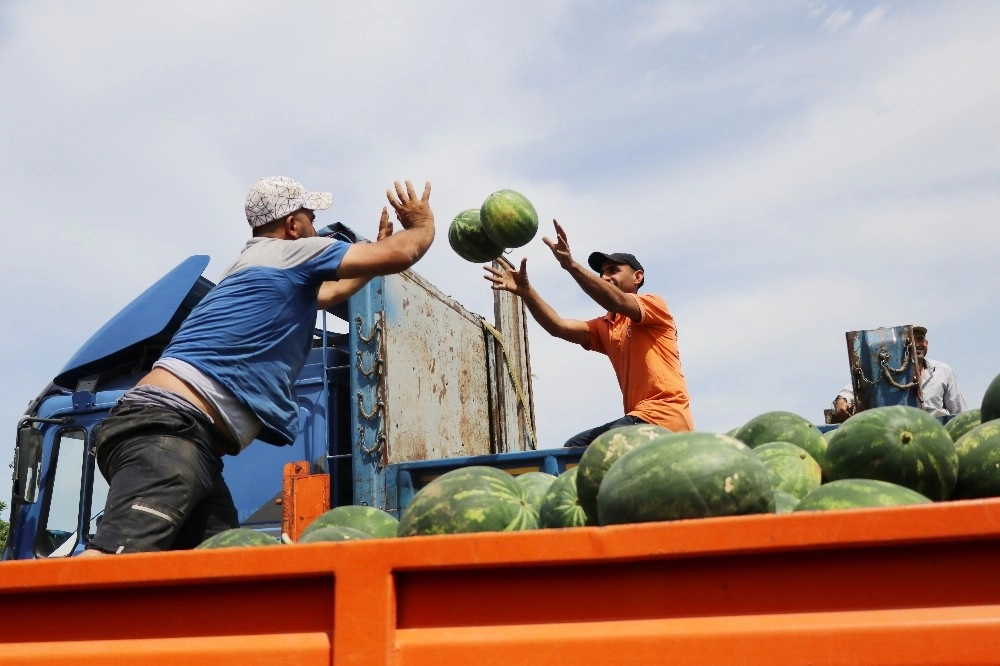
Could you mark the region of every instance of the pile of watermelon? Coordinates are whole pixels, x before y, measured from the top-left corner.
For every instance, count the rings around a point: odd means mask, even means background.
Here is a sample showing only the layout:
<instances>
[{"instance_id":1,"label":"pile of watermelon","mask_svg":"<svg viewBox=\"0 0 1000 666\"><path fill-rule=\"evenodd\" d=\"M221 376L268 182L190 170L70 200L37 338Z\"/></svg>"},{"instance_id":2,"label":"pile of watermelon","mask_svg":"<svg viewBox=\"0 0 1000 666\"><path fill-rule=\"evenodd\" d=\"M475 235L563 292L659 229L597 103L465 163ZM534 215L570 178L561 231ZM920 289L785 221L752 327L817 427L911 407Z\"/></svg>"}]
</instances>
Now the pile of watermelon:
<instances>
[{"instance_id":1,"label":"pile of watermelon","mask_svg":"<svg viewBox=\"0 0 1000 666\"><path fill-rule=\"evenodd\" d=\"M292 542L284 535L282 541L254 529L241 527L223 531L205 540L196 548L203 549L278 545L284 543L311 543L337 541L350 541L392 537L396 536L399 521L390 513L373 507L350 505L344 505L330 509L313 520L303 531L296 542Z\"/></svg>"},{"instance_id":2,"label":"pile of watermelon","mask_svg":"<svg viewBox=\"0 0 1000 666\"><path fill-rule=\"evenodd\" d=\"M674 433L655 425L624 426L603 434L591 443L576 466L555 477L535 473L516 478L496 468L468 468L448 472L420 491L400 517L400 536L594 526L757 514L887 507L1000 495L1000 375L984 396L984 406L943 423L920 409L898 406L871 408L824 432L801 415L783 411L766 412L724 434L696 432Z\"/></svg>"},{"instance_id":3,"label":"pile of watermelon","mask_svg":"<svg viewBox=\"0 0 1000 666\"><path fill-rule=\"evenodd\" d=\"M448 234L449 245L461 258L474 263L484 263L498 258L507 250L525 245L533 239L538 230L538 216L532 203L523 195L511 189L502 189L490 194L479 207L465 210L456 215L449 227Z\"/></svg>"},{"instance_id":4,"label":"pile of watermelon","mask_svg":"<svg viewBox=\"0 0 1000 666\"><path fill-rule=\"evenodd\" d=\"M763 413L724 434L697 431L676 433L655 425L626 426L606 432L590 444L576 465L557 475L538 472L515 474L489 466L467 466L444 473L419 490L397 519L389 513L369 507L344 506L330 510L310 524L297 543L481 532L500 532L682 520L726 516L885 507L1000 496L1000 374L988 387L981 406L943 423L922 410L906 406L888 406L865 410L824 432L803 417L783 410ZM212 537L198 548L275 544L277 540L241 527Z\"/></svg>"}]
</instances>

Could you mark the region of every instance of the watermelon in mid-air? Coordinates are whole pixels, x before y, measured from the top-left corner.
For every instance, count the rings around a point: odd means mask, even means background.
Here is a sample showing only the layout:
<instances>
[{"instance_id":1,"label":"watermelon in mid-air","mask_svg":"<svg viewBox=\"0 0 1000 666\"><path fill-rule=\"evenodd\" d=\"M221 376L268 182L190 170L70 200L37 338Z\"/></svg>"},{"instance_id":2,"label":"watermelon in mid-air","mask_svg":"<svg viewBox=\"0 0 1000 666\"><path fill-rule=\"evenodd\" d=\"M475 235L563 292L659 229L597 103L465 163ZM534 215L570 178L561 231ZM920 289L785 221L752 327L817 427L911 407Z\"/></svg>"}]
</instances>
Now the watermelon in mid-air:
<instances>
[{"instance_id":1,"label":"watermelon in mid-air","mask_svg":"<svg viewBox=\"0 0 1000 666\"><path fill-rule=\"evenodd\" d=\"M483 231L495 244L503 248L512 248L524 246L533 239L538 229L538 217L534 207L528 199L518 192L508 189L495 191L485 200L480 209L480 215Z\"/></svg>"},{"instance_id":2,"label":"watermelon in mid-air","mask_svg":"<svg viewBox=\"0 0 1000 666\"><path fill-rule=\"evenodd\" d=\"M488 262L500 257L505 248L493 242L485 233L481 222L479 209L469 209L460 213L453 219L448 231L448 240L451 247L459 256L468 261L475 263Z\"/></svg>"}]
</instances>

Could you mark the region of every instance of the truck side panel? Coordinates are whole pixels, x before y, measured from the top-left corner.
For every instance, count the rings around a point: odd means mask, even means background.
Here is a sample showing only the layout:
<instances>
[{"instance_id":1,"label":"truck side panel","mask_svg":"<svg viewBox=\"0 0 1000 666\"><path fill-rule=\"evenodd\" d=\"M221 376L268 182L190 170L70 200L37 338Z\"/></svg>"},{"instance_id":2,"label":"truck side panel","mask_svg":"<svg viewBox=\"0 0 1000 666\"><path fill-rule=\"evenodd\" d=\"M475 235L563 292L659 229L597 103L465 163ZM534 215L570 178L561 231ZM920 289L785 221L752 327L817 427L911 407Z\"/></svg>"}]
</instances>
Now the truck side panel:
<instances>
[{"instance_id":1,"label":"truck side panel","mask_svg":"<svg viewBox=\"0 0 1000 666\"><path fill-rule=\"evenodd\" d=\"M481 320L414 274L404 274L386 277L385 342L384 349L387 455L389 463L491 453L490 410L490 380Z\"/></svg>"},{"instance_id":2,"label":"truck side panel","mask_svg":"<svg viewBox=\"0 0 1000 666\"><path fill-rule=\"evenodd\" d=\"M140 663L453 664L629 664L655 663L993 665L1000 650L1000 579L990 574L1000 554L1000 499L877 509L737 517L593 528L402 538L50 561L9 562L0 567L0 650L4 663Z\"/></svg>"}]
</instances>

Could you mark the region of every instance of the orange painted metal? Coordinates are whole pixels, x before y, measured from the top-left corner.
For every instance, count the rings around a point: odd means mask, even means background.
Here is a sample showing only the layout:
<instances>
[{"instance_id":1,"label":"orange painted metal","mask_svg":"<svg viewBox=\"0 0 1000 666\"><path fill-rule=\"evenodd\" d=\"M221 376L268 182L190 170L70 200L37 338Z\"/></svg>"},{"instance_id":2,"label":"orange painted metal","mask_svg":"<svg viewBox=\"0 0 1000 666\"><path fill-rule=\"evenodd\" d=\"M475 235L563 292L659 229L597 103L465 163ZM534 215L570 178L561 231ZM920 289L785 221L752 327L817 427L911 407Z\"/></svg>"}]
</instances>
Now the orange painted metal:
<instances>
[{"instance_id":1,"label":"orange painted metal","mask_svg":"<svg viewBox=\"0 0 1000 666\"><path fill-rule=\"evenodd\" d=\"M330 476L324 473L310 474L310 464L306 461L285 463L283 474L282 499L282 531L293 541L297 540L304 529L317 517L330 508Z\"/></svg>"},{"instance_id":2,"label":"orange painted metal","mask_svg":"<svg viewBox=\"0 0 1000 666\"><path fill-rule=\"evenodd\" d=\"M0 663L114 663L477 664L808 664L983 665L1000 663L1000 498L883 509L753 516L596 528L386 539L270 547L0 563Z\"/></svg>"}]
</instances>

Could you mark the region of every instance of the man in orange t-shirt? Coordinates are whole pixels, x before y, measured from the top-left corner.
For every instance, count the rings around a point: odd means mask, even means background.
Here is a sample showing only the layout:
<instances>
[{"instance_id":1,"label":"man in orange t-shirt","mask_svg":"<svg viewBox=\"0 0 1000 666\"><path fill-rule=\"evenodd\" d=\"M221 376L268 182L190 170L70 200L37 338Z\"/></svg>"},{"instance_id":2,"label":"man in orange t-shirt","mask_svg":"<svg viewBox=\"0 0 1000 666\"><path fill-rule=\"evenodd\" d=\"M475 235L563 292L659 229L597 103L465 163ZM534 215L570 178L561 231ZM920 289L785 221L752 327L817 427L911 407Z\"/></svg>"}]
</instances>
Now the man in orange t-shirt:
<instances>
[{"instance_id":1,"label":"man in orange t-shirt","mask_svg":"<svg viewBox=\"0 0 1000 666\"><path fill-rule=\"evenodd\" d=\"M532 315L549 334L581 345L586 349L606 354L612 363L622 391L625 416L575 435L564 446L586 446L599 435L615 427L645 423L660 425L676 432L693 430L694 426L690 411L690 402L677 348L676 326L664 300L656 295L637 295L644 281L644 269L632 254L592 252L587 262L597 275L573 260L565 232L554 220L556 240L543 239L561 265L596 303L607 310L606 315L587 321L563 319L541 298L528 281L525 258L517 270L511 265L502 271L486 266L486 279L493 283L493 289L508 291L521 297Z\"/></svg>"}]
</instances>

